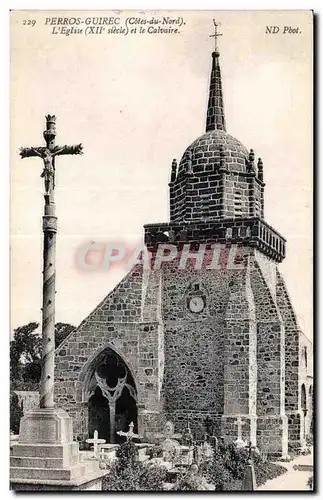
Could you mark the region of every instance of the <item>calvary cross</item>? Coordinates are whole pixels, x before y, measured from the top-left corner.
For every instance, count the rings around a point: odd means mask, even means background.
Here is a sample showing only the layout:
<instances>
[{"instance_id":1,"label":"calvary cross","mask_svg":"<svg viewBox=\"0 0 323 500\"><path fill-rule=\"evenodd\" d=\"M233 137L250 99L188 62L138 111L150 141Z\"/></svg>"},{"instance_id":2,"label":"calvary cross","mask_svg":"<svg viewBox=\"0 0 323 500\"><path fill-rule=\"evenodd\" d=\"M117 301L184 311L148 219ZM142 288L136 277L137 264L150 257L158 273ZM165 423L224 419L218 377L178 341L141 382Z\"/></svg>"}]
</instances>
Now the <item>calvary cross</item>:
<instances>
[{"instance_id":1,"label":"calvary cross","mask_svg":"<svg viewBox=\"0 0 323 500\"><path fill-rule=\"evenodd\" d=\"M55 146L56 128L56 115L46 115L46 129L43 133L44 138L46 143L46 147L42 146L38 147L34 147L20 148L20 154L21 158L30 157L35 157L37 156L42 158L44 163L44 170L40 177L44 177L45 187L45 195L49 195L53 192L55 185L55 168L54 157L60 155L67 155L82 154L82 144L71 146Z\"/></svg>"},{"instance_id":2,"label":"calvary cross","mask_svg":"<svg viewBox=\"0 0 323 500\"><path fill-rule=\"evenodd\" d=\"M57 220L55 213L54 191L55 185L55 167L54 158L58 155L67 155L82 154L82 145L80 144L73 146L64 146L60 147L55 145L56 130L56 117L53 115L46 115L46 129L43 134L47 146L36 147L20 148L20 154L21 158L32 157L39 157L43 159L44 165L43 171L41 175L44 179L45 187L45 202L43 220L44 243L43 248L43 296L42 319L42 349L41 372L40 403L41 408L54 408L54 385L55 331L55 274L56 264L55 260L56 246Z\"/></svg>"},{"instance_id":3,"label":"calvary cross","mask_svg":"<svg viewBox=\"0 0 323 500\"><path fill-rule=\"evenodd\" d=\"M213 18L214 30L215 30L213 35L209 35L209 37L213 37L215 42L215 46L214 51L217 52L218 52L217 40L217 36L218 37L223 35L217 31L218 27L220 24L221 23L217 23Z\"/></svg>"}]
</instances>

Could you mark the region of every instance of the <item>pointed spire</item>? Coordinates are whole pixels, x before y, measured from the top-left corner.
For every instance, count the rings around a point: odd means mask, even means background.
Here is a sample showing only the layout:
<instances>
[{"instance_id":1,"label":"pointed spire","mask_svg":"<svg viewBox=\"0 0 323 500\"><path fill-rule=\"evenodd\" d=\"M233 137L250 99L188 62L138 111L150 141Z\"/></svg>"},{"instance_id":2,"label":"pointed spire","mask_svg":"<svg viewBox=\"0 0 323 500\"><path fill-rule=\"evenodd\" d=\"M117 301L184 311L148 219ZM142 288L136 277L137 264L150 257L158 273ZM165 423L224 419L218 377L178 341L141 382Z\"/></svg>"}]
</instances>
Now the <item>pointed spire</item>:
<instances>
[{"instance_id":1,"label":"pointed spire","mask_svg":"<svg viewBox=\"0 0 323 500\"><path fill-rule=\"evenodd\" d=\"M209 96L207 112L206 128L206 132L214 130L221 130L226 131L225 117L224 112L222 89L221 71L219 61L219 52L212 52L212 66L210 82Z\"/></svg>"},{"instance_id":2,"label":"pointed spire","mask_svg":"<svg viewBox=\"0 0 323 500\"><path fill-rule=\"evenodd\" d=\"M207 112L206 127L206 132L214 130L221 130L226 131L225 117L224 112L222 89L221 71L219 61L219 53L217 43L217 38L223 35L217 31L219 24L213 19L214 29L214 34L209 36L214 38L215 48L212 54L212 67L210 81L210 86Z\"/></svg>"}]
</instances>

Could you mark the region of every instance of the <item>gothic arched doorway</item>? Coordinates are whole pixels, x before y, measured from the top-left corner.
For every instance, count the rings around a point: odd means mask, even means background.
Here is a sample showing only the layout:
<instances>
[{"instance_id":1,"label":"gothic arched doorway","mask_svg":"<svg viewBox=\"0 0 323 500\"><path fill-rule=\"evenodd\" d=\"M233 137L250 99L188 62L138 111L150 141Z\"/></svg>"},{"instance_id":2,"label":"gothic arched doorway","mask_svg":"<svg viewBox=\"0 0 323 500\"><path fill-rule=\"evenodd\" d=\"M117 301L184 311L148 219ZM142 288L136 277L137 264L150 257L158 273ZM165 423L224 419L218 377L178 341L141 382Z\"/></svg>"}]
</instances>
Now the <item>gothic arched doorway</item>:
<instances>
[{"instance_id":1,"label":"gothic arched doorway","mask_svg":"<svg viewBox=\"0 0 323 500\"><path fill-rule=\"evenodd\" d=\"M98 430L99 437L111 443L117 443L123 440L117 433L119 430L127 431L131 422L134 422L134 431L137 432L137 394L133 377L129 369L123 359L114 351L110 348L106 348L95 360L89 382L88 415L88 433L91 438L95 430Z\"/></svg>"}]
</instances>

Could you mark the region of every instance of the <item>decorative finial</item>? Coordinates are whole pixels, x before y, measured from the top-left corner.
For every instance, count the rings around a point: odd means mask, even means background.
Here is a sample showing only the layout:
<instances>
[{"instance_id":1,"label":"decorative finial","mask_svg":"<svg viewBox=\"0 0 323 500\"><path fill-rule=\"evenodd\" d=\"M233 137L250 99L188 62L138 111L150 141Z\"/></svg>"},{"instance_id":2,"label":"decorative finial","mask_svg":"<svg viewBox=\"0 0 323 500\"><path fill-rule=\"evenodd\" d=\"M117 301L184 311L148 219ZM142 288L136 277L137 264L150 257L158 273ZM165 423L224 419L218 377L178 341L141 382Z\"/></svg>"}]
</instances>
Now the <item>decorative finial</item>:
<instances>
[{"instance_id":1,"label":"decorative finial","mask_svg":"<svg viewBox=\"0 0 323 500\"><path fill-rule=\"evenodd\" d=\"M48 123L56 123L56 117L55 115L51 115L49 114L45 116L47 124Z\"/></svg>"},{"instance_id":2,"label":"decorative finial","mask_svg":"<svg viewBox=\"0 0 323 500\"><path fill-rule=\"evenodd\" d=\"M171 173L171 181L169 182L175 182L177 173L177 160L175 159L172 160Z\"/></svg>"},{"instance_id":3,"label":"decorative finial","mask_svg":"<svg viewBox=\"0 0 323 500\"><path fill-rule=\"evenodd\" d=\"M222 36L222 34L217 32L218 27L221 23L215 21L215 19L213 19L214 29L214 34L210 35L209 36L209 37L214 38L214 42L215 44L214 49L214 53L215 55L219 55L217 43L217 37Z\"/></svg>"},{"instance_id":4,"label":"decorative finial","mask_svg":"<svg viewBox=\"0 0 323 500\"><path fill-rule=\"evenodd\" d=\"M56 117L57 116L48 114L45 118L46 118L46 129L43 133L43 136L46 142L48 148L50 141L53 141L56 135Z\"/></svg>"},{"instance_id":5,"label":"decorative finial","mask_svg":"<svg viewBox=\"0 0 323 500\"><path fill-rule=\"evenodd\" d=\"M257 164L258 170L258 177L260 181L263 181L263 162L261 158L259 156Z\"/></svg>"},{"instance_id":6,"label":"decorative finial","mask_svg":"<svg viewBox=\"0 0 323 500\"><path fill-rule=\"evenodd\" d=\"M255 157L254 150L252 149L250 149L248 160L248 163L249 171L255 170L255 166L254 163Z\"/></svg>"},{"instance_id":7,"label":"decorative finial","mask_svg":"<svg viewBox=\"0 0 323 500\"><path fill-rule=\"evenodd\" d=\"M192 175L193 174L192 165L192 152L189 150L187 153L187 171L188 175Z\"/></svg>"}]
</instances>

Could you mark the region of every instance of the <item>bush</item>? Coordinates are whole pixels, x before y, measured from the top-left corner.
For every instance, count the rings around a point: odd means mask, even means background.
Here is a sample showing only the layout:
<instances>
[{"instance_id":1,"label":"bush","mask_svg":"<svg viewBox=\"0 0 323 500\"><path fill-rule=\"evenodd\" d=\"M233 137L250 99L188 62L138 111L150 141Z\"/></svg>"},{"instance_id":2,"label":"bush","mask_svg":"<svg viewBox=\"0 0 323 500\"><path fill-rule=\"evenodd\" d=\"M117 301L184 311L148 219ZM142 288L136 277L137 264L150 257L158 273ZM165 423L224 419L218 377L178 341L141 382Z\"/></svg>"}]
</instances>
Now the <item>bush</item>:
<instances>
[{"instance_id":1,"label":"bush","mask_svg":"<svg viewBox=\"0 0 323 500\"><path fill-rule=\"evenodd\" d=\"M202 464L198 472L186 471L178 475L175 484L171 487L171 491L205 491L209 490L224 491L241 491L249 458L249 450L245 448L237 448L235 444L225 445L221 443L215 452L212 460ZM110 491L163 491L167 473L166 468L139 462L138 457L138 451L135 445L130 441L120 445L116 453L116 461L110 465L106 476L103 481L103 489ZM260 454L253 453L253 460L257 486L265 483L268 479L272 479L286 472L286 468L268 460L264 461Z\"/></svg>"},{"instance_id":2,"label":"bush","mask_svg":"<svg viewBox=\"0 0 323 500\"><path fill-rule=\"evenodd\" d=\"M313 476L310 476L307 482L307 484L312 491L313 488Z\"/></svg>"},{"instance_id":3,"label":"bush","mask_svg":"<svg viewBox=\"0 0 323 500\"><path fill-rule=\"evenodd\" d=\"M171 490L174 491L214 491L214 485L207 481L207 480L203 475L199 474L192 474L191 471L180 474L177 479L175 485Z\"/></svg>"},{"instance_id":4,"label":"bush","mask_svg":"<svg viewBox=\"0 0 323 500\"><path fill-rule=\"evenodd\" d=\"M216 491L237 491L241 490L247 467L249 458L249 450L246 448L238 448L232 443L228 445L221 445L214 454L214 459L208 464L202 465L202 473L214 484ZM274 463L268 460L264 461L260 454L254 452L252 456L257 486L264 484L267 480L272 479L286 472L286 468L280 465Z\"/></svg>"},{"instance_id":5,"label":"bush","mask_svg":"<svg viewBox=\"0 0 323 500\"><path fill-rule=\"evenodd\" d=\"M19 434L20 421L23 415L23 412L21 407L19 403L18 397L16 393L12 392L10 395L10 430L15 434Z\"/></svg>"},{"instance_id":6,"label":"bush","mask_svg":"<svg viewBox=\"0 0 323 500\"><path fill-rule=\"evenodd\" d=\"M132 441L126 441L120 445L116 452L117 463L117 472L121 472L125 469L127 469L135 466L136 462L138 462L139 455L138 451L136 447Z\"/></svg>"},{"instance_id":7,"label":"bush","mask_svg":"<svg viewBox=\"0 0 323 500\"><path fill-rule=\"evenodd\" d=\"M138 451L135 445L130 440L120 445L116 453L116 461L111 465L107 474L103 481L102 489L109 491L159 491L163 490L163 485L166 479L166 468L155 465L149 465L139 462L138 457Z\"/></svg>"},{"instance_id":8,"label":"bush","mask_svg":"<svg viewBox=\"0 0 323 500\"><path fill-rule=\"evenodd\" d=\"M269 461L265 462L260 462L254 466L257 486L263 485L267 481L270 479L273 479L285 473L287 470L286 468L278 464Z\"/></svg>"},{"instance_id":9,"label":"bush","mask_svg":"<svg viewBox=\"0 0 323 500\"><path fill-rule=\"evenodd\" d=\"M140 464L141 473L139 480L139 486L141 491L162 491L166 477L167 472L166 468L156 465L150 465Z\"/></svg>"},{"instance_id":10,"label":"bush","mask_svg":"<svg viewBox=\"0 0 323 500\"><path fill-rule=\"evenodd\" d=\"M306 443L308 447L313 446L314 443L313 438L313 433L312 435L311 433L307 435L306 438Z\"/></svg>"},{"instance_id":11,"label":"bush","mask_svg":"<svg viewBox=\"0 0 323 500\"><path fill-rule=\"evenodd\" d=\"M201 472L214 486L216 491L223 491L227 489L226 486L233 481L233 477L231 472L226 466L223 454L216 453L213 460L208 463L202 464L201 468Z\"/></svg>"}]
</instances>

